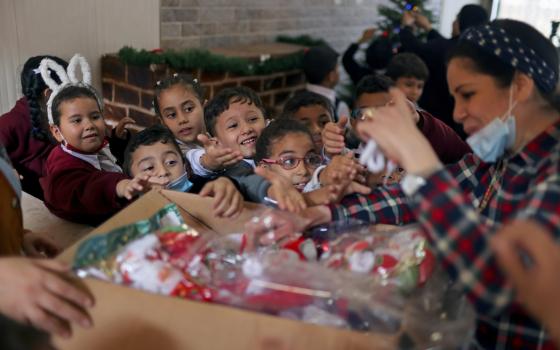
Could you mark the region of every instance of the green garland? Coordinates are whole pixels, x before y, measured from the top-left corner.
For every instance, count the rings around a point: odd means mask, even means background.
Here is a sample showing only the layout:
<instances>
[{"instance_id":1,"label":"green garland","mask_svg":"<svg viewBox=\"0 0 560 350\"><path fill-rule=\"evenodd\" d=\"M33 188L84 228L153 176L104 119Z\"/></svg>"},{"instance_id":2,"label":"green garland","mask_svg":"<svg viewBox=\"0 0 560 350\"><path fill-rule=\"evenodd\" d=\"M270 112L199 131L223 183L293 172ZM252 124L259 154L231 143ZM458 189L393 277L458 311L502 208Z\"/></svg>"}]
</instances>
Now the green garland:
<instances>
[{"instance_id":1,"label":"green garland","mask_svg":"<svg viewBox=\"0 0 560 350\"><path fill-rule=\"evenodd\" d=\"M321 39L315 39L308 35L302 35L294 37L281 35L276 38L276 42L286 43L299 45L308 47L319 46L328 46L328 43Z\"/></svg>"},{"instance_id":2,"label":"green garland","mask_svg":"<svg viewBox=\"0 0 560 350\"><path fill-rule=\"evenodd\" d=\"M229 72L242 76L259 75L265 75L285 71L301 69L302 65L304 52L303 50L287 55L280 57L275 57L261 61L232 57L211 53L210 51L201 49L186 49L182 51L169 50L157 51L138 50L131 47L125 46L119 50L118 56L122 63L139 66L147 66L151 64L166 64L177 71L199 69L206 71L218 73ZM307 35L302 35L297 37L281 36L277 37L275 41L300 45L308 47L327 44L323 39L315 39Z\"/></svg>"},{"instance_id":3,"label":"green garland","mask_svg":"<svg viewBox=\"0 0 560 350\"><path fill-rule=\"evenodd\" d=\"M200 69L206 71L219 73L224 72L228 72L243 76L271 74L277 72L290 70L301 69L303 57L303 51L301 51L282 57L268 59L261 62L242 58L228 57L221 55L211 53L210 51L198 49L187 49L182 51L168 50L160 52L153 52L145 50L139 50L129 47L124 47L118 51L118 58L125 64L141 66L147 66L151 64L166 64L176 70L185 70Z\"/></svg>"}]
</instances>

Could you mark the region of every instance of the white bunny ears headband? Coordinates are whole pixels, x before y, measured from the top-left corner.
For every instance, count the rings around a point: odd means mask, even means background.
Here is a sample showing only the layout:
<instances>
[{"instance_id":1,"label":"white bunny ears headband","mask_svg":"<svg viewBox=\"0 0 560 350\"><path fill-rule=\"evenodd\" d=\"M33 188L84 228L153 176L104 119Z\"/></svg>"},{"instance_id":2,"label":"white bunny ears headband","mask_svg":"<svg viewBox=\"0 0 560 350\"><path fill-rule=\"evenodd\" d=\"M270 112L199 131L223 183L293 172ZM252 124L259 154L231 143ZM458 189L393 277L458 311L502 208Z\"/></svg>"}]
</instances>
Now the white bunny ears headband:
<instances>
[{"instance_id":1,"label":"white bunny ears headband","mask_svg":"<svg viewBox=\"0 0 560 350\"><path fill-rule=\"evenodd\" d=\"M84 87L92 91L96 98L98 104L102 109L102 102L96 91L91 85L91 73L89 64L83 56L79 54L75 54L71 59L66 72L63 67L51 59L46 58L42 60L39 69L43 80L52 91L47 102L48 121L50 126L54 124L52 113L52 104L55 97L64 89L71 86L79 86ZM49 74L49 69L55 72L61 82L59 85ZM76 70L79 64L82 74L82 79L81 81L76 77Z\"/></svg>"}]
</instances>

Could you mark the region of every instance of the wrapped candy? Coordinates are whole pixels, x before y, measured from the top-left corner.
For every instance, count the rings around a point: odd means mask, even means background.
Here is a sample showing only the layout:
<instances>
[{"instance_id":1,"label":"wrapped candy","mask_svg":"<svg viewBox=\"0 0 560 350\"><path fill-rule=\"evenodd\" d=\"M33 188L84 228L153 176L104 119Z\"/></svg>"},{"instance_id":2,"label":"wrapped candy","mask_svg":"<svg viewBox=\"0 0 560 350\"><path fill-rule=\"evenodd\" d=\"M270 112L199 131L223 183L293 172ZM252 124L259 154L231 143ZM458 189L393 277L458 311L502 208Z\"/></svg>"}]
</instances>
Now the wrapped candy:
<instances>
[{"instance_id":1,"label":"wrapped candy","mask_svg":"<svg viewBox=\"0 0 560 350\"><path fill-rule=\"evenodd\" d=\"M185 225L176 207L170 204L150 218L89 239L80 246L75 258L74 267L80 277L91 276L150 292L200 301L219 303L317 324L371 332L397 333L406 322L410 294L420 289L422 284L431 277L434 263L421 233L414 227L400 228L392 232L377 232L370 226L358 221L333 223L304 232L296 232L297 222L286 222L286 213L267 210L248 224L246 232L220 236L209 233L201 234ZM418 309L415 318L422 317L422 309Z\"/></svg>"},{"instance_id":2,"label":"wrapped candy","mask_svg":"<svg viewBox=\"0 0 560 350\"><path fill-rule=\"evenodd\" d=\"M199 233L185 225L175 205L171 204L163 208L151 218L122 227L103 235L93 237L83 243L79 248L74 261L74 268L79 276L93 276L116 283L151 292L161 294L199 300L211 300L213 292L205 286L206 282L197 280L187 272L189 265L198 249L199 245L203 245L209 235L203 239Z\"/></svg>"},{"instance_id":3,"label":"wrapped candy","mask_svg":"<svg viewBox=\"0 0 560 350\"><path fill-rule=\"evenodd\" d=\"M385 284L392 283L398 285L405 291L411 290L427 281L435 266L435 259L424 237L417 227L411 226L397 229L393 232L374 233L365 235L361 233L354 234L350 233L344 234L329 242L323 242L323 252L320 259L320 263L332 269L343 269L358 273L375 275Z\"/></svg>"}]
</instances>

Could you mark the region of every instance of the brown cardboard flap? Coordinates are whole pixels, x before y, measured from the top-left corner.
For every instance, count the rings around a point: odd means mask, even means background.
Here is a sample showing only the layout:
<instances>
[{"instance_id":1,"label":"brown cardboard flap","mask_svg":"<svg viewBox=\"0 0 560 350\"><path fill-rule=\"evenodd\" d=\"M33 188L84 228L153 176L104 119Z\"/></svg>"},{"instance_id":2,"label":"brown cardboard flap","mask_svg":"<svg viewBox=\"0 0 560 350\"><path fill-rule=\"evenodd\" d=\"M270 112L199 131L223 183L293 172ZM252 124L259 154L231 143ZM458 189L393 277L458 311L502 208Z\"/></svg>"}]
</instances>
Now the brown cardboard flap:
<instances>
[{"instance_id":1,"label":"brown cardboard flap","mask_svg":"<svg viewBox=\"0 0 560 350\"><path fill-rule=\"evenodd\" d=\"M212 349L241 350L249 349L284 350L395 349L397 335L359 333L328 327L317 326L220 305L192 301L153 294L88 278L84 281L96 299L96 306L90 311L95 324L93 329L85 330L74 326L74 336L68 340L55 337L55 344L60 349L98 350L121 349L147 350ZM201 232L211 229L222 234L241 231L245 222L257 213L261 206L248 203L240 216L234 219L215 218L212 209L212 199L190 194L167 191L150 191L93 231L62 254L59 259L71 262L78 245L87 238L148 217L170 202L177 204L186 223Z\"/></svg>"},{"instance_id":2,"label":"brown cardboard flap","mask_svg":"<svg viewBox=\"0 0 560 350\"><path fill-rule=\"evenodd\" d=\"M205 223L215 232L221 234L225 234L242 232L244 228L244 224L265 207L256 203L245 202L244 209L236 219L226 218L219 218L214 215L213 204L213 198L204 197L194 194L184 193L175 191L163 190L160 195L175 203L189 214L201 222Z\"/></svg>"},{"instance_id":3,"label":"brown cardboard flap","mask_svg":"<svg viewBox=\"0 0 560 350\"><path fill-rule=\"evenodd\" d=\"M155 349L175 350L184 349L224 349L228 350L243 349L337 350L342 349L395 349L395 336L360 333L312 325L225 306L202 303L155 295L95 280L87 279L87 284L96 297L96 306L91 310L95 325L91 330L74 329L74 336L69 340L56 338L55 343L61 349L99 350L118 349L150 350Z\"/></svg>"},{"instance_id":4,"label":"brown cardboard flap","mask_svg":"<svg viewBox=\"0 0 560 350\"><path fill-rule=\"evenodd\" d=\"M70 263L72 262L75 253L80 244L85 240L93 236L106 233L116 228L133 223L140 220L147 218L153 215L160 209L171 202L156 189L147 193L118 213L67 249L60 254L57 259ZM178 205L181 214L185 222L191 227L200 232L210 231L210 227L187 212L182 205ZM193 198L183 198L181 202L193 201ZM195 195L191 195L197 197L202 198ZM197 202L197 199L192 202Z\"/></svg>"}]
</instances>

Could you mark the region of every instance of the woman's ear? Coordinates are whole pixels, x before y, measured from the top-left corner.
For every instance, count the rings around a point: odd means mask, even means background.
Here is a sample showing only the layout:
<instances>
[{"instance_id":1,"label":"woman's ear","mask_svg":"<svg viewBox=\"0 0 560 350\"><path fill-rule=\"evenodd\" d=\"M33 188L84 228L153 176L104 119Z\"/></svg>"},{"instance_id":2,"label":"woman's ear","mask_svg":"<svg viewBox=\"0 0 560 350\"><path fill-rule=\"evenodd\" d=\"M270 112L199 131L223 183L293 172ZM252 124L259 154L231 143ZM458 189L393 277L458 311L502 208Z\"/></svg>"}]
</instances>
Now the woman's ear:
<instances>
[{"instance_id":1,"label":"woman's ear","mask_svg":"<svg viewBox=\"0 0 560 350\"><path fill-rule=\"evenodd\" d=\"M50 131L53 136L59 143L63 143L64 139L64 138L61 133L59 127L55 125L49 125L49 127Z\"/></svg>"},{"instance_id":2,"label":"woman's ear","mask_svg":"<svg viewBox=\"0 0 560 350\"><path fill-rule=\"evenodd\" d=\"M513 100L519 102L524 102L531 98L536 91L536 87L533 79L528 76L526 73L516 72L513 79L512 83L513 87Z\"/></svg>"}]
</instances>

